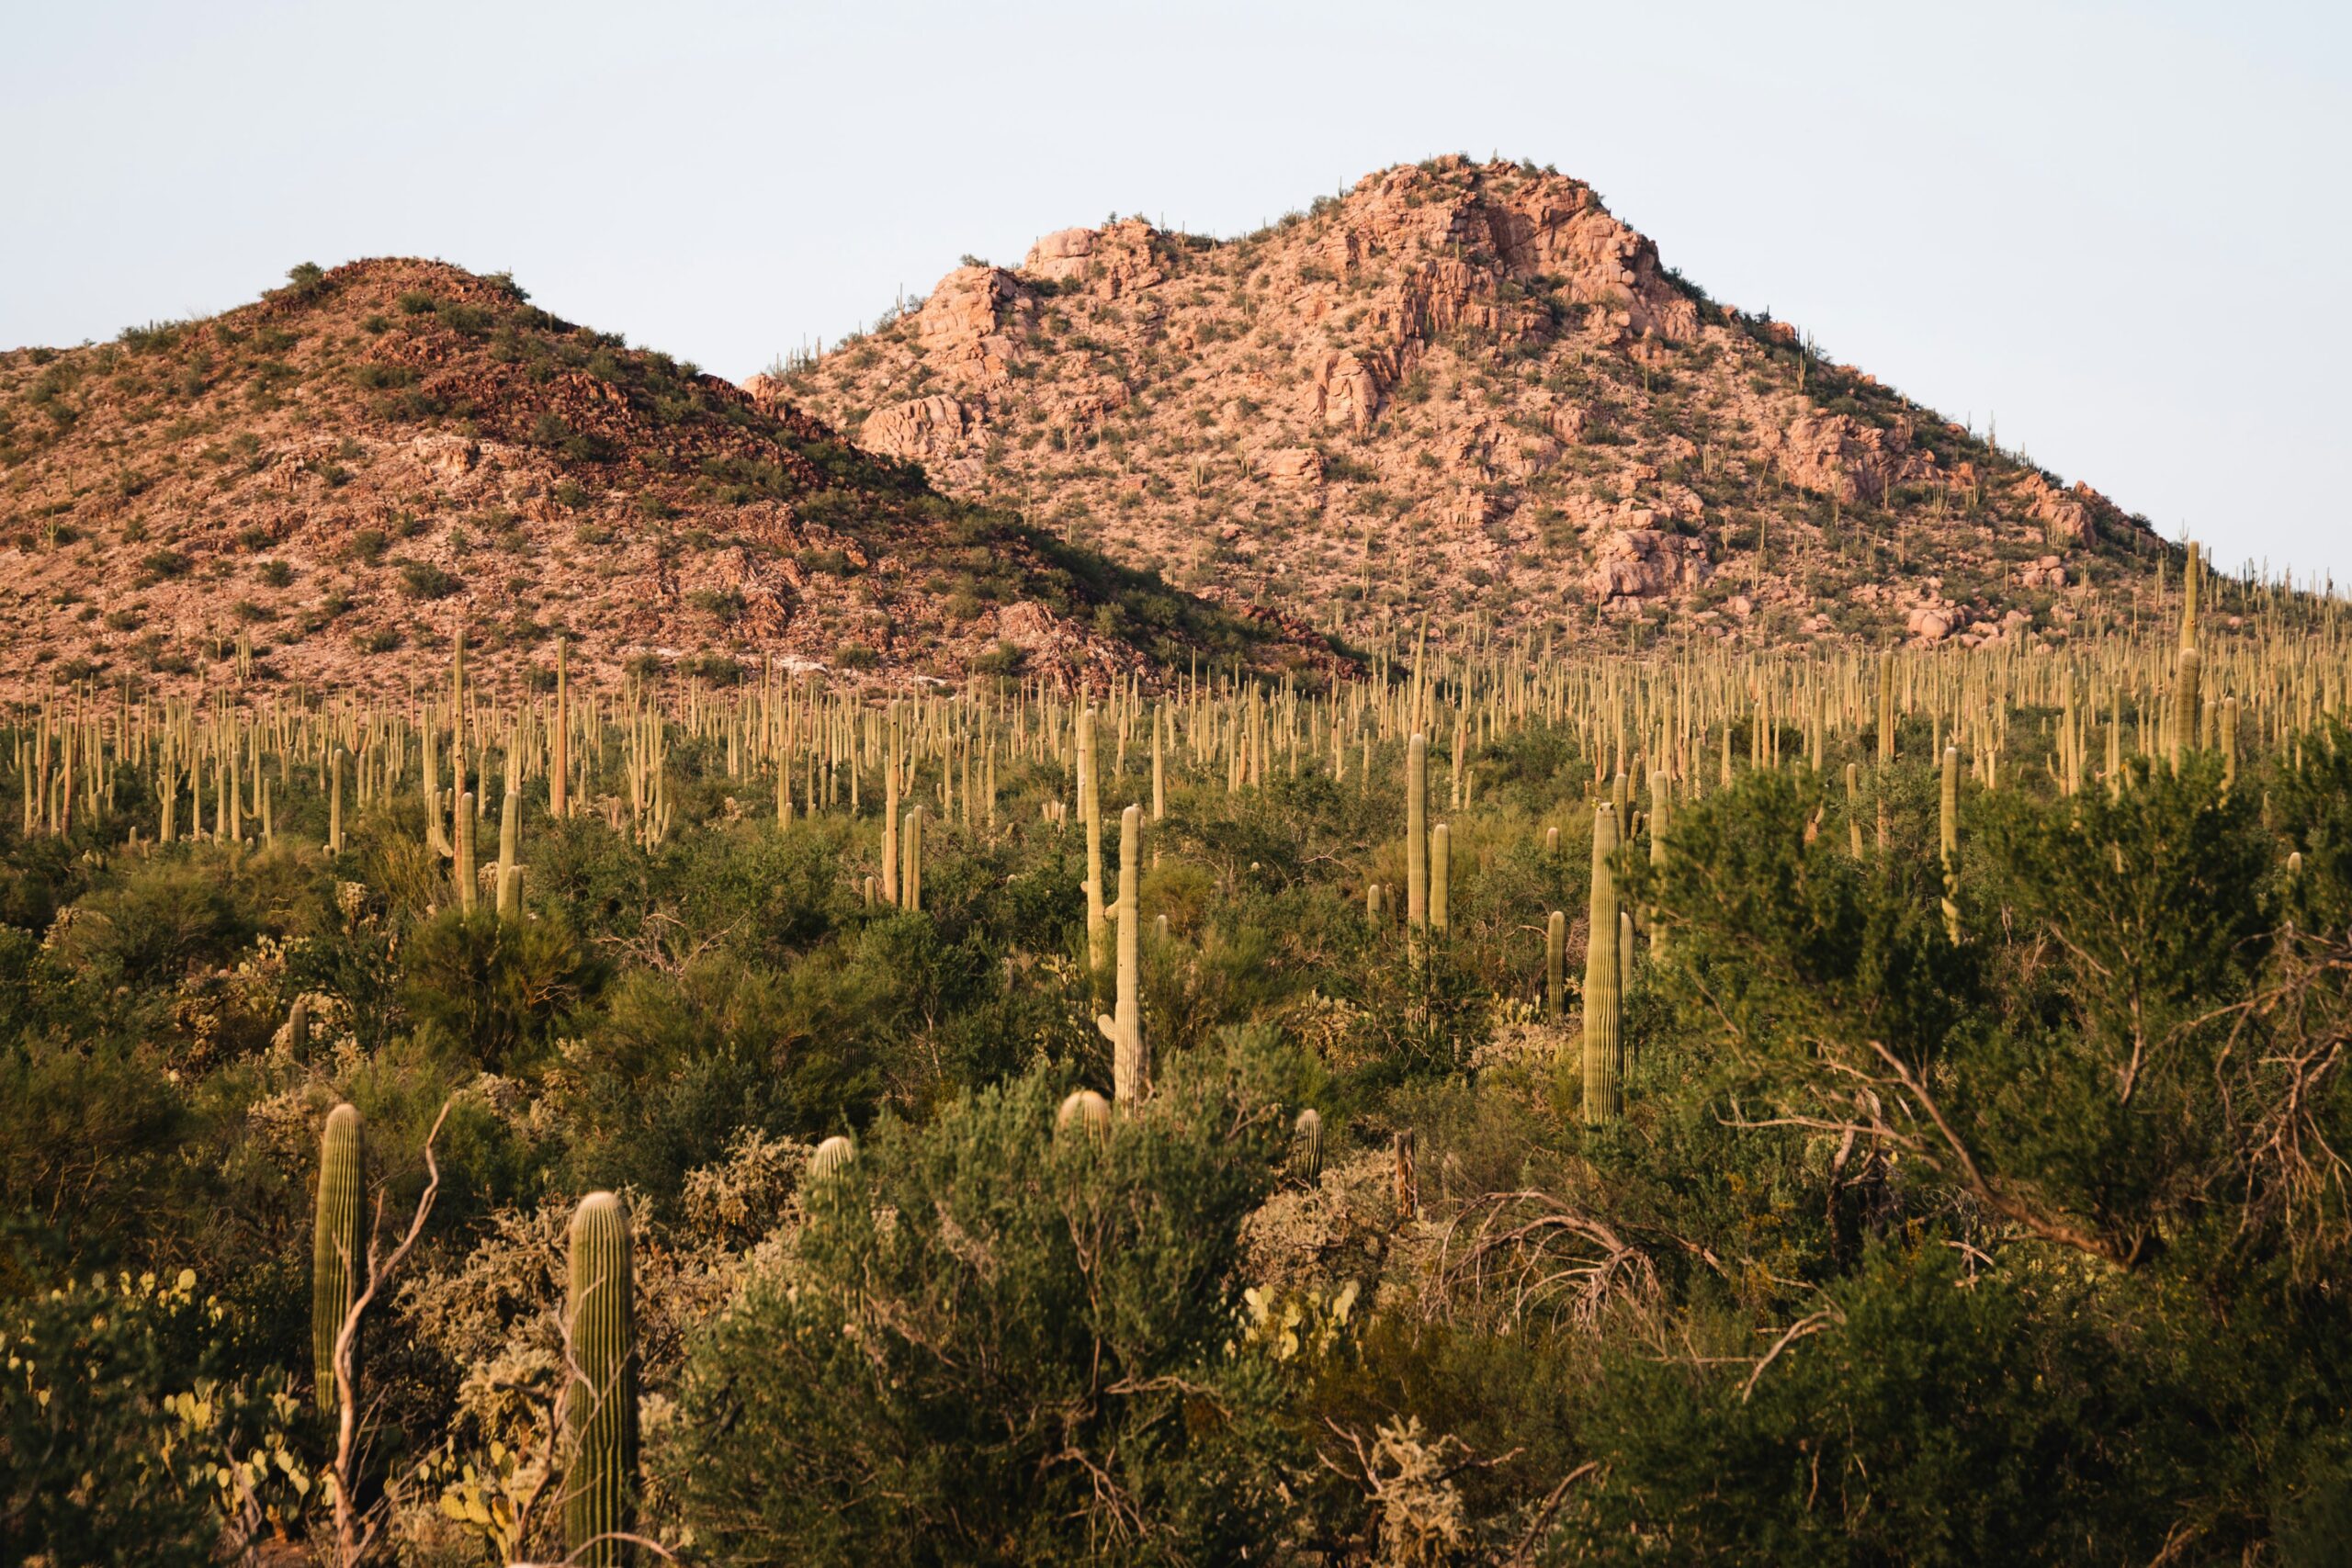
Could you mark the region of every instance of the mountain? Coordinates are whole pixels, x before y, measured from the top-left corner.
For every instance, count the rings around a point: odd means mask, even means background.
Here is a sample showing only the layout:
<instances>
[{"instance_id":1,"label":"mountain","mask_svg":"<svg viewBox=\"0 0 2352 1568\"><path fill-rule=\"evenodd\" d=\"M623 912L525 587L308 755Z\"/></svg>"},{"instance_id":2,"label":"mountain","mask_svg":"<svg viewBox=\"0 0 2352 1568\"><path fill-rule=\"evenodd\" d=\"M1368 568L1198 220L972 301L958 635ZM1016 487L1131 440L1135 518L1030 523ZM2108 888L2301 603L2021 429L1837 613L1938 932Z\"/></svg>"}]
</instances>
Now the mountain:
<instances>
[{"instance_id":1,"label":"mountain","mask_svg":"<svg viewBox=\"0 0 2352 1568\"><path fill-rule=\"evenodd\" d=\"M1067 538L1236 604L1304 605L1328 629L1369 640L1428 613L1622 642L1641 625L1773 637L2061 636L2108 604L2097 591L2161 547L2143 522L1815 351L1792 326L1713 301L1663 265L1652 243L1611 216L1590 187L1546 169L1450 157L1385 170L1248 237L1223 243L1125 220L1045 235L1016 270L970 261L870 331L747 383L809 408L877 453L920 464L943 490L1012 504Z\"/></svg>"},{"instance_id":2,"label":"mountain","mask_svg":"<svg viewBox=\"0 0 2352 1568\"><path fill-rule=\"evenodd\" d=\"M912 466L859 450L795 406L539 310L512 281L435 262L379 258L323 271L306 265L257 302L207 320L133 328L108 344L0 353L0 598L8 616L0 683L18 694L86 677L187 687L201 676L393 690L440 667L459 624L486 672L551 668L559 634L585 678L671 669L725 682L773 657L794 666L954 679L973 669L1102 680L1157 660L1240 658L1271 669L1334 663L1320 639L1299 639L1276 615L1238 615L1028 528L1014 514L934 493Z\"/></svg>"}]
</instances>

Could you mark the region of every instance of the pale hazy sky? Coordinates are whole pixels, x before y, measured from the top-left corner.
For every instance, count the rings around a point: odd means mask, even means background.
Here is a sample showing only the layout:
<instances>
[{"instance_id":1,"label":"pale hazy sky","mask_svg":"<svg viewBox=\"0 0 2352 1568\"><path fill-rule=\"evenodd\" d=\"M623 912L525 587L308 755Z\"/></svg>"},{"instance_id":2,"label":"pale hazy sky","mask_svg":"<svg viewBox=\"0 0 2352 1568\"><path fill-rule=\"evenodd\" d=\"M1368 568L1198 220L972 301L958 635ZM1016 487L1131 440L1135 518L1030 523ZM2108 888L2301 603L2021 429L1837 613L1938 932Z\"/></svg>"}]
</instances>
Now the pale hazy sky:
<instances>
[{"instance_id":1,"label":"pale hazy sky","mask_svg":"<svg viewBox=\"0 0 2352 1568\"><path fill-rule=\"evenodd\" d=\"M2352 421L2352 6L2278 4L65 4L0 0L0 346L108 337L129 322L207 312L253 298L299 261L413 253L514 274L548 309L740 378L804 339L837 337L973 254L1013 265L1039 232L1133 212L1221 235L1244 231L1385 164L1452 151L1532 159L1588 180L1676 266L1719 299L1799 323L1830 353L2098 488L2172 535L2189 528L2224 567L2247 558L2352 576L2352 531L2340 469Z\"/></svg>"}]
</instances>

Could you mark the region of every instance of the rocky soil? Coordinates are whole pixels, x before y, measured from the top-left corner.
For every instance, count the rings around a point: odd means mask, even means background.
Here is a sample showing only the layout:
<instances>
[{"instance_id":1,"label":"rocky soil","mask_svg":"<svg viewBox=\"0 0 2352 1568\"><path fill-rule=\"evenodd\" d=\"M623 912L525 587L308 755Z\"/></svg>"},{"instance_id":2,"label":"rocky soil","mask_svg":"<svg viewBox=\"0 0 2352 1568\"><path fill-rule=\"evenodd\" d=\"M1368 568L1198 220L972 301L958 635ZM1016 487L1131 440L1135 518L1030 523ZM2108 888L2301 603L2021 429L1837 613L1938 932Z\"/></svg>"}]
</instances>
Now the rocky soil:
<instances>
[{"instance_id":1,"label":"rocky soil","mask_svg":"<svg viewBox=\"0 0 2352 1568\"><path fill-rule=\"evenodd\" d=\"M660 671L729 682L771 662L858 679L957 679L974 669L1104 682L1154 661L1238 657L1270 668L1331 667L1331 653L1272 615L1237 615L1026 528L1011 513L934 494L913 467L855 448L768 387L750 390L533 308L513 282L420 260L370 260L322 273L307 267L256 303L206 321L133 328L110 344L0 353L0 602L6 613L0 690L16 695L84 679L189 689L202 680L396 691L441 669L460 623L485 673L549 679L559 635L584 679Z\"/></svg>"}]
</instances>

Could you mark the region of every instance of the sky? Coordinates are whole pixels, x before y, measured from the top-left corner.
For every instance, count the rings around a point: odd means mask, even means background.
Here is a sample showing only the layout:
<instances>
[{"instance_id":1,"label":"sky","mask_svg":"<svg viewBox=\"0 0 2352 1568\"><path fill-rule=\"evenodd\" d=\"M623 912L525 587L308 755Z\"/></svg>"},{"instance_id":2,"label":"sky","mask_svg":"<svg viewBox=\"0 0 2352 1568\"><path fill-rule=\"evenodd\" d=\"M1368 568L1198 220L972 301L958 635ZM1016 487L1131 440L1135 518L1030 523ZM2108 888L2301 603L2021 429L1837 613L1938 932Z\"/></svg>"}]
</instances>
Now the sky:
<instances>
[{"instance_id":1,"label":"sky","mask_svg":"<svg viewBox=\"0 0 2352 1568\"><path fill-rule=\"evenodd\" d=\"M253 299L297 263L408 253L514 274L547 309L740 379L790 347L841 337L973 254L1015 265L1036 235L1120 213L1223 236L1245 231L1379 168L1450 151L1532 160L1588 181L1681 273L1717 299L1798 323L1827 352L2145 515L2166 536L2201 538L2217 565L2352 577L2352 523L2335 468L2352 422L2352 6L2251 0L2190 5L1503 3L1193 4L561 4L0 3L0 347L108 338L130 323L209 313Z\"/></svg>"}]
</instances>

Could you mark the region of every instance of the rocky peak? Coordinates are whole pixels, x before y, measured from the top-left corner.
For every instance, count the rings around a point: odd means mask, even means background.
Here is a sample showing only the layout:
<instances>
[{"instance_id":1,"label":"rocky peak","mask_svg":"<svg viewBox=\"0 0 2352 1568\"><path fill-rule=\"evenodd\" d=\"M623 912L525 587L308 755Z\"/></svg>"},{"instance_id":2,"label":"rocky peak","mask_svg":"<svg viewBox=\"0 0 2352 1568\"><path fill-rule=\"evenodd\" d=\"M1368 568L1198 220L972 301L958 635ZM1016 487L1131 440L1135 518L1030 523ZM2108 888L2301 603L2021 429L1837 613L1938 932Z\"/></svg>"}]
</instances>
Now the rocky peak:
<instances>
[{"instance_id":1,"label":"rocky peak","mask_svg":"<svg viewBox=\"0 0 2352 1568\"><path fill-rule=\"evenodd\" d=\"M1620 639L1619 620L1704 626L1725 635L1810 636L1826 608L1842 635L1877 628L1901 636L1913 596L1894 591L1933 571L1966 587L1975 610L2018 598L2025 566L2054 548L2071 563L2025 593L2033 635L2062 633L2064 607L2100 578L2084 557L2122 559L2154 547L2150 535L2086 487L2058 485L1858 369L1824 360L1792 327L1718 306L1667 271L1653 243L1617 219L1587 184L1523 164L1447 157L1379 171L1257 233L1222 243L1128 219L1042 236L1016 269L968 265L951 272L918 308L786 378L789 395L878 451L917 462L948 490L1013 502L1053 530L1235 603L1308 606L1329 628L1365 633L1424 611L1479 613Z\"/></svg>"}]
</instances>

